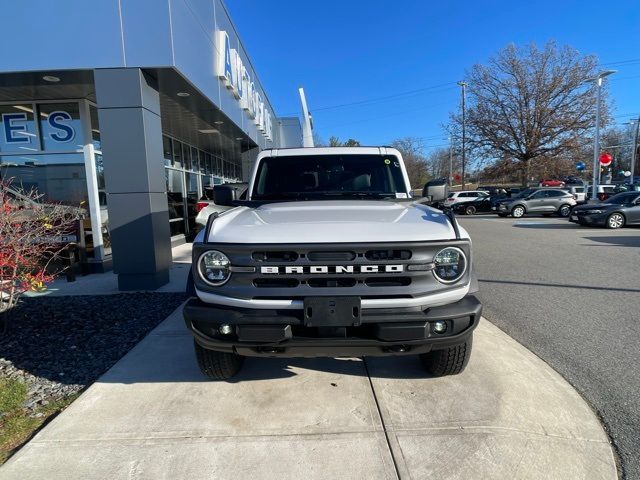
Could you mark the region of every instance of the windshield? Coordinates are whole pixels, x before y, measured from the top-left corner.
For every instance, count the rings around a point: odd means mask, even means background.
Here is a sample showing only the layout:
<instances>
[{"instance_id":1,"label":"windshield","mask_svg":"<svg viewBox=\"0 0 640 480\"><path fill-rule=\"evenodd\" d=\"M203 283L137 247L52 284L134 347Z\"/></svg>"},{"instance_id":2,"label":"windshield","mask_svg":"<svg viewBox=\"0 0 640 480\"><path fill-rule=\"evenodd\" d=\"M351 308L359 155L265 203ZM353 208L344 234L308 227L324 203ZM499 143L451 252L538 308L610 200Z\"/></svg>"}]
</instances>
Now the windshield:
<instances>
[{"instance_id":1,"label":"windshield","mask_svg":"<svg viewBox=\"0 0 640 480\"><path fill-rule=\"evenodd\" d=\"M321 155L269 157L262 159L257 172L252 196L252 200L306 199L321 200L339 197L368 198L408 198L408 193L405 184L400 162L395 156L387 155Z\"/></svg>"},{"instance_id":2,"label":"windshield","mask_svg":"<svg viewBox=\"0 0 640 480\"><path fill-rule=\"evenodd\" d=\"M629 192L620 193L613 196L606 200L606 203L615 204L621 205L633 202L638 196L638 193L634 192L633 193Z\"/></svg>"}]
</instances>

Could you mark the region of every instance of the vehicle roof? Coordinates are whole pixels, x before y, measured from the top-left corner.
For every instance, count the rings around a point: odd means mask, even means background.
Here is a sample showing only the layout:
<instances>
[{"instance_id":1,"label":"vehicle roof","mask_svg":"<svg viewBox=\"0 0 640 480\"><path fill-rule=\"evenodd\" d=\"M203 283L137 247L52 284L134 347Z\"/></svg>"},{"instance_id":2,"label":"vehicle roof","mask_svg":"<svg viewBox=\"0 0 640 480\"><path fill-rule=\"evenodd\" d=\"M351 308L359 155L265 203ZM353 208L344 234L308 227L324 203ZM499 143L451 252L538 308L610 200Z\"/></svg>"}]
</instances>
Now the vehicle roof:
<instances>
[{"instance_id":1,"label":"vehicle roof","mask_svg":"<svg viewBox=\"0 0 640 480\"><path fill-rule=\"evenodd\" d=\"M401 156L400 152L395 148L384 146L362 146L360 147L313 147L291 148L270 149L264 150L258 156L259 159L267 156L287 156L310 155L325 155L330 154L334 155L349 154L374 155L380 155L391 154Z\"/></svg>"}]
</instances>

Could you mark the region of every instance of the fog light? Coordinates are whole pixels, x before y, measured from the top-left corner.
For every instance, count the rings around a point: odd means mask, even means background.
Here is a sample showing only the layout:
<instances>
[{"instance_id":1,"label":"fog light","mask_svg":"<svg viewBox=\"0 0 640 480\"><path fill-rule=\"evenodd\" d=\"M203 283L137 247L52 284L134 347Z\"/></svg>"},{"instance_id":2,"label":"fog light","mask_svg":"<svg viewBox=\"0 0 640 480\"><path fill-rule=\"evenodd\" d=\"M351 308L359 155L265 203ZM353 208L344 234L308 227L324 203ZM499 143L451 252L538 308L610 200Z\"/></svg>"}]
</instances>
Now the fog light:
<instances>
[{"instance_id":1,"label":"fog light","mask_svg":"<svg viewBox=\"0 0 640 480\"><path fill-rule=\"evenodd\" d=\"M219 332L224 335L228 335L232 333L233 329L230 325L226 324L224 324L219 327Z\"/></svg>"},{"instance_id":2,"label":"fog light","mask_svg":"<svg viewBox=\"0 0 640 480\"><path fill-rule=\"evenodd\" d=\"M435 332L440 334L445 332L447 328L447 326L446 322L442 321L438 321L433 324L433 328Z\"/></svg>"}]
</instances>

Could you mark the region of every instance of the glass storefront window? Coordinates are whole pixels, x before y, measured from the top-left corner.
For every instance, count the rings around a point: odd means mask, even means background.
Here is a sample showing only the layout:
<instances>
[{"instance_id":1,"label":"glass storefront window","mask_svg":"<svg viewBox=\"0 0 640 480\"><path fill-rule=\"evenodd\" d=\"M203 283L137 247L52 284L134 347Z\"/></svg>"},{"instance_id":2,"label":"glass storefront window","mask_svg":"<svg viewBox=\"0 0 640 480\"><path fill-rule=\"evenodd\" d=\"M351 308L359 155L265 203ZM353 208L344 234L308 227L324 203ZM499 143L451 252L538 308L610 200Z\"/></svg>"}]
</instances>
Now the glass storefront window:
<instances>
[{"instance_id":1,"label":"glass storefront window","mask_svg":"<svg viewBox=\"0 0 640 480\"><path fill-rule=\"evenodd\" d=\"M210 154L206 153L204 153L205 159L204 163L205 167L204 172L207 176L213 174L212 163L212 158Z\"/></svg>"},{"instance_id":2,"label":"glass storefront window","mask_svg":"<svg viewBox=\"0 0 640 480\"><path fill-rule=\"evenodd\" d=\"M188 145L183 145L183 158L184 166L185 170L191 170L192 166L191 149Z\"/></svg>"},{"instance_id":3,"label":"glass storefront window","mask_svg":"<svg viewBox=\"0 0 640 480\"><path fill-rule=\"evenodd\" d=\"M171 166L173 161L172 139L166 136L163 136L163 146L164 166Z\"/></svg>"},{"instance_id":4,"label":"glass storefront window","mask_svg":"<svg viewBox=\"0 0 640 480\"><path fill-rule=\"evenodd\" d=\"M24 153L38 151L40 150L40 144L34 119L33 104L18 104L16 105L0 105L0 152L13 152Z\"/></svg>"},{"instance_id":5,"label":"glass storefront window","mask_svg":"<svg viewBox=\"0 0 640 480\"><path fill-rule=\"evenodd\" d=\"M79 207L83 206L88 209L84 157L82 153L66 154L13 155L0 157L0 177L4 179L12 179L15 185L26 190L35 190L41 197L41 201L47 203L56 203Z\"/></svg>"},{"instance_id":6,"label":"glass storefront window","mask_svg":"<svg viewBox=\"0 0 640 480\"><path fill-rule=\"evenodd\" d=\"M185 233L185 199L183 183L183 173L177 170L166 168L165 170L167 189L168 206L171 236L173 236Z\"/></svg>"},{"instance_id":7,"label":"glass storefront window","mask_svg":"<svg viewBox=\"0 0 640 480\"><path fill-rule=\"evenodd\" d=\"M182 149L182 143L178 141L174 140L173 143L173 157L174 159L173 166L177 168L182 168L183 164Z\"/></svg>"},{"instance_id":8,"label":"glass storefront window","mask_svg":"<svg viewBox=\"0 0 640 480\"><path fill-rule=\"evenodd\" d=\"M83 149L79 108L78 103L57 103L53 104L39 104L38 109L39 123L43 148L46 151L74 151Z\"/></svg>"},{"instance_id":9,"label":"glass storefront window","mask_svg":"<svg viewBox=\"0 0 640 480\"><path fill-rule=\"evenodd\" d=\"M92 140L94 147L94 149L100 151L101 149L101 140L99 126L98 112L96 107L92 105L89 106L90 114L91 132Z\"/></svg>"},{"instance_id":10,"label":"glass storefront window","mask_svg":"<svg viewBox=\"0 0 640 480\"><path fill-rule=\"evenodd\" d=\"M191 149L192 166L191 170L195 171L199 171L199 154L197 149L193 147Z\"/></svg>"}]
</instances>

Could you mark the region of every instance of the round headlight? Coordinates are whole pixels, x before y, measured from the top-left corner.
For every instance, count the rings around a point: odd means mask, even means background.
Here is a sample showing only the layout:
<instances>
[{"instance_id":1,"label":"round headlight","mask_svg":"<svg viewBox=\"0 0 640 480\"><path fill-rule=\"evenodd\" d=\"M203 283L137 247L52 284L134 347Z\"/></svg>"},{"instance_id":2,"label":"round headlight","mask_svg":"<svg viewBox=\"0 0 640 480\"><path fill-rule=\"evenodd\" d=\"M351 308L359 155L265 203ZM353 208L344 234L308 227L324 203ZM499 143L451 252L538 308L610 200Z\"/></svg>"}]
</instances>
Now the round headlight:
<instances>
[{"instance_id":1,"label":"round headlight","mask_svg":"<svg viewBox=\"0 0 640 480\"><path fill-rule=\"evenodd\" d=\"M228 257L222 252L214 250L206 251L199 257L198 264L198 269L200 277L208 284L214 286L219 286L225 283L229 278L231 273L230 268L230 262Z\"/></svg>"},{"instance_id":2,"label":"round headlight","mask_svg":"<svg viewBox=\"0 0 640 480\"><path fill-rule=\"evenodd\" d=\"M462 250L454 247L447 247L436 254L434 258L434 266L433 273L437 280L443 283L452 283L460 279L464 274L467 267L467 263L465 255Z\"/></svg>"}]
</instances>

